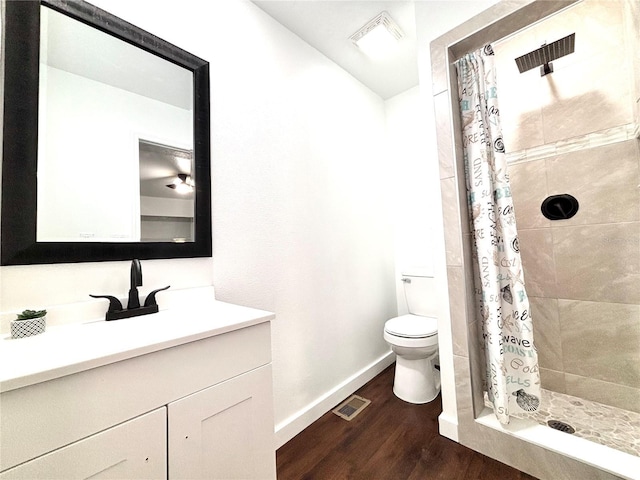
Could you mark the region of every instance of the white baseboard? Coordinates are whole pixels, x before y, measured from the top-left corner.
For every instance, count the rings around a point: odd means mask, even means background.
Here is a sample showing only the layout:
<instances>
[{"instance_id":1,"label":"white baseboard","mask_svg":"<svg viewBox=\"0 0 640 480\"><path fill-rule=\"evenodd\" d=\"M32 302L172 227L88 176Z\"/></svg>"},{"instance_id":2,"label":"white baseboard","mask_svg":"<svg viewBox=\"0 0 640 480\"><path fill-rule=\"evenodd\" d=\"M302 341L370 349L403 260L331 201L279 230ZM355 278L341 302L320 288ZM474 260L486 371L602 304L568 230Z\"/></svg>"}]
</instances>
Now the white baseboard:
<instances>
[{"instance_id":1,"label":"white baseboard","mask_svg":"<svg viewBox=\"0 0 640 480\"><path fill-rule=\"evenodd\" d=\"M438 416L439 430L440 435L448 438L454 441L458 442L458 426L457 419L445 415L442 413Z\"/></svg>"},{"instance_id":2,"label":"white baseboard","mask_svg":"<svg viewBox=\"0 0 640 480\"><path fill-rule=\"evenodd\" d=\"M279 448L310 425L315 421L369 381L384 370L395 361L395 355L390 351L356 373L282 422L276 425L275 433L276 439L276 449Z\"/></svg>"}]
</instances>

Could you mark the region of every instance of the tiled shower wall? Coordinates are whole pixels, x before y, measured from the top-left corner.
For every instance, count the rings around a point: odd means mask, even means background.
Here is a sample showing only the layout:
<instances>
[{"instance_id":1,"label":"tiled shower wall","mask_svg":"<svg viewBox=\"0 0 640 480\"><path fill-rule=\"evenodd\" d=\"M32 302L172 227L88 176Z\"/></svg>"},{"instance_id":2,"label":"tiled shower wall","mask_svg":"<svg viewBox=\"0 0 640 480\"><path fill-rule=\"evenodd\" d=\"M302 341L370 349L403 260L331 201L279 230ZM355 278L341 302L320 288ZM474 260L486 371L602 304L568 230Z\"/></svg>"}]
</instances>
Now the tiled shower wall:
<instances>
[{"instance_id":1,"label":"tiled shower wall","mask_svg":"<svg viewBox=\"0 0 640 480\"><path fill-rule=\"evenodd\" d=\"M505 146L510 160L510 175L526 282L536 329L534 333L539 355L542 387L633 411L640 412L640 146L637 137L637 53L633 29L625 28L631 18L626 10L631 4L618 1L585 0L495 44L501 116ZM554 61L552 74L541 77L538 68L519 74L514 58L574 32L576 36L575 53ZM579 199L580 208L576 216L567 220L550 221L541 214L540 205L548 195L568 193Z\"/></svg>"}]
</instances>

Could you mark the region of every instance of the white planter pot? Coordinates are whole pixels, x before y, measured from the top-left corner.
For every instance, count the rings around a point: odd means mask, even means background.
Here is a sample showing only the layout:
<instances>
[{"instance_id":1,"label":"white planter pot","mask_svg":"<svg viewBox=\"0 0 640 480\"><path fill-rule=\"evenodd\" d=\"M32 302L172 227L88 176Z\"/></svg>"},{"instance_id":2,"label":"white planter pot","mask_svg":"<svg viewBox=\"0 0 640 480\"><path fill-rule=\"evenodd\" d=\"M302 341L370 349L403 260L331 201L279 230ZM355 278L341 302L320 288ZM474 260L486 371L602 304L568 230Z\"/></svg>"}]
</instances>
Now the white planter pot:
<instances>
[{"instance_id":1,"label":"white planter pot","mask_svg":"<svg viewBox=\"0 0 640 480\"><path fill-rule=\"evenodd\" d=\"M36 319L16 320L11 320L11 334L12 338L22 338L37 335L44 332L46 328L46 316L35 318Z\"/></svg>"}]
</instances>

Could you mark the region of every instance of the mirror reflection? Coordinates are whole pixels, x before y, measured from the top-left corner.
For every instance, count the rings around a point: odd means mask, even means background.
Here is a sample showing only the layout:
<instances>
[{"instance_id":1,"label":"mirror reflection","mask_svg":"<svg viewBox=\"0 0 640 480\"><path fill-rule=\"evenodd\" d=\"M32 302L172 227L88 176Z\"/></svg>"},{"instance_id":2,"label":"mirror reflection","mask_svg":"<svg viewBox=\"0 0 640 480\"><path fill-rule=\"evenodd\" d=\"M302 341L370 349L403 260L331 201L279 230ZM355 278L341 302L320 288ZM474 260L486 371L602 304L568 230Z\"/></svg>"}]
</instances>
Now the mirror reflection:
<instances>
[{"instance_id":1,"label":"mirror reflection","mask_svg":"<svg viewBox=\"0 0 640 480\"><path fill-rule=\"evenodd\" d=\"M193 165L194 78L191 71L46 7L41 6L38 125L37 214L36 239L40 242L193 242L195 205L193 189L196 180Z\"/></svg>"},{"instance_id":2,"label":"mirror reflection","mask_svg":"<svg viewBox=\"0 0 640 480\"><path fill-rule=\"evenodd\" d=\"M162 145L140 140L139 144L140 188L140 211L141 241L146 242L168 241L179 242L188 242L193 241L194 235L193 210L195 179L193 172L193 152L166 145Z\"/></svg>"}]
</instances>

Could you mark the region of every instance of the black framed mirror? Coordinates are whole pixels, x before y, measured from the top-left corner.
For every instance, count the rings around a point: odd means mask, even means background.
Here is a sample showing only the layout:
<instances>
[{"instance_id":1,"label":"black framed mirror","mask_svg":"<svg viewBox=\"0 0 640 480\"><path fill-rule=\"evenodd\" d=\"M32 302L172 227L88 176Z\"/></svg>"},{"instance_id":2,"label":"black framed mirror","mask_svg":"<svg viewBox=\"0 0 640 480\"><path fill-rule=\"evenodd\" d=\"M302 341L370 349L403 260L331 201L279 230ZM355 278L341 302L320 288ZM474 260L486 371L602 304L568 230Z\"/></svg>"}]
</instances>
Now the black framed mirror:
<instances>
[{"instance_id":1,"label":"black framed mirror","mask_svg":"<svg viewBox=\"0 0 640 480\"><path fill-rule=\"evenodd\" d=\"M84 1L74 0L52 0L32 1L10 0L5 3L5 51L1 228L1 265L16 265L198 257L211 257L209 63ZM88 73L76 71L77 65L87 69Z\"/></svg>"}]
</instances>

